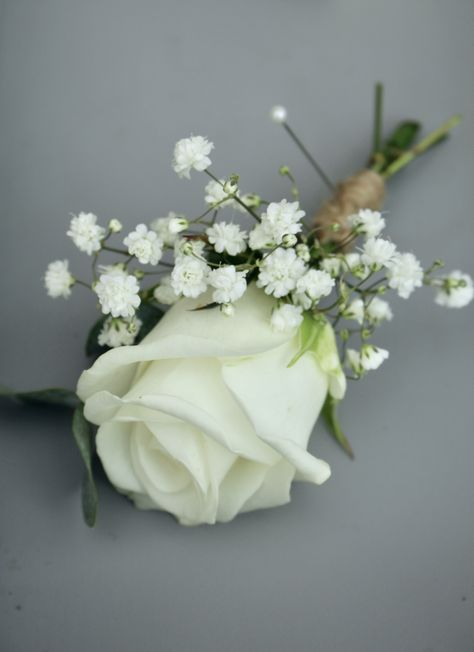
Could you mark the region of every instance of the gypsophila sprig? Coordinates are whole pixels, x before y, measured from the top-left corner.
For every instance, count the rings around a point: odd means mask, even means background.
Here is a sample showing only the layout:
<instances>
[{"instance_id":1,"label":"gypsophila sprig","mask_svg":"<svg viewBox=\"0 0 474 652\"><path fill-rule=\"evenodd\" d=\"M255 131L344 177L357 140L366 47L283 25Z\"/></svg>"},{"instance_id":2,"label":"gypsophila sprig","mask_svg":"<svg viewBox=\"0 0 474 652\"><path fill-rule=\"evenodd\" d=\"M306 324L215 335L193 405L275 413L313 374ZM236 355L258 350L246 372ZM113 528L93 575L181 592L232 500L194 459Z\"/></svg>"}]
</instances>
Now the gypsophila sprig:
<instances>
[{"instance_id":1,"label":"gypsophila sprig","mask_svg":"<svg viewBox=\"0 0 474 652\"><path fill-rule=\"evenodd\" d=\"M97 224L97 216L92 213L86 213L82 212L77 215L73 215L67 235L71 238L79 250L91 255L101 249L101 242L106 233L105 229Z\"/></svg>"},{"instance_id":2,"label":"gypsophila sprig","mask_svg":"<svg viewBox=\"0 0 474 652\"><path fill-rule=\"evenodd\" d=\"M201 136L190 136L192 137L182 139L177 142L174 149L173 169L177 173L179 177L183 177L189 179L191 170L203 171L211 165L211 161L209 155L214 147L213 143Z\"/></svg>"},{"instance_id":3,"label":"gypsophila sprig","mask_svg":"<svg viewBox=\"0 0 474 652\"><path fill-rule=\"evenodd\" d=\"M138 224L135 229L124 239L123 243L128 249L129 254L136 257L141 264L147 264L156 265L162 256L163 250L163 242L158 237L157 233L153 230L149 230L145 224Z\"/></svg>"},{"instance_id":4,"label":"gypsophila sprig","mask_svg":"<svg viewBox=\"0 0 474 652\"><path fill-rule=\"evenodd\" d=\"M280 332L296 331L309 316L319 324L332 324L337 330L340 352L353 376L358 377L379 366L389 354L370 342L375 330L393 317L389 303L381 297L392 290L405 299L423 284L434 288L436 304L448 307L462 307L472 300L474 292L471 276L458 271L436 277L435 272L442 265L437 261L425 270L414 254L399 252L387 233L387 222L380 211L363 207L348 215L344 224L334 215L330 217L330 239L324 238L319 224L304 224L305 213L294 192L295 180L287 165L279 167L280 176L291 178L293 200L265 201L256 193L240 194L238 174L227 175L210 172L213 143L200 135L179 140L175 145L172 166L181 178L190 178L191 171L206 172L202 195L208 207L205 212L189 218L174 210L146 224L142 221L121 238L124 250L111 241L124 227L116 218L109 221L107 230L99 224L95 214L82 212L73 216L67 234L80 250L92 257L92 282L88 283L77 279L70 273L67 261L58 260L50 264L44 278L47 293L53 297L68 297L74 284L91 287L98 299L101 312L107 316L98 335L99 345L111 348L133 344L142 324L139 309L172 306L183 298L197 300L200 307L221 309L223 329L236 312L240 301L252 282L276 302L268 320L273 331ZM294 134L288 126L286 109L277 105L271 112L273 120L284 125L290 135ZM239 211L238 221L217 219L221 209L230 207ZM114 263L98 264L98 258L102 251L120 257ZM310 162L317 171L318 164L310 157Z\"/></svg>"},{"instance_id":5,"label":"gypsophila sprig","mask_svg":"<svg viewBox=\"0 0 474 652\"><path fill-rule=\"evenodd\" d=\"M49 264L44 277L44 284L48 294L50 297L55 298L59 297L68 298L71 294L71 288L75 281L74 277L69 273L69 262L66 260L57 260L59 261L54 261Z\"/></svg>"},{"instance_id":6,"label":"gypsophila sprig","mask_svg":"<svg viewBox=\"0 0 474 652\"><path fill-rule=\"evenodd\" d=\"M103 314L110 314L114 317L132 317L140 303L139 290L139 285L135 276L129 275L125 272L117 269L101 275L98 283L94 286L94 290L98 297Z\"/></svg>"},{"instance_id":7,"label":"gypsophila sprig","mask_svg":"<svg viewBox=\"0 0 474 652\"><path fill-rule=\"evenodd\" d=\"M123 346L128 346L132 345L142 325L141 320L134 316L127 319L108 317L105 321L101 330L98 336L98 342L100 346L112 348Z\"/></svg>"},{"instance_id":8,"label":"gypsophila sprig","mask_svg":"<svg viewBox=\"0 0 474 652\"><path fill-rule=\"evenodd\" d=\"M222 222L218 222L207 228L206 232L209 241L213 246L216 252L221 253L226 252L231 255L235 256L245 251L246 247L246 240L248 237L247 233L240 228L237 224Z\"/></svg>"}]
</instances>

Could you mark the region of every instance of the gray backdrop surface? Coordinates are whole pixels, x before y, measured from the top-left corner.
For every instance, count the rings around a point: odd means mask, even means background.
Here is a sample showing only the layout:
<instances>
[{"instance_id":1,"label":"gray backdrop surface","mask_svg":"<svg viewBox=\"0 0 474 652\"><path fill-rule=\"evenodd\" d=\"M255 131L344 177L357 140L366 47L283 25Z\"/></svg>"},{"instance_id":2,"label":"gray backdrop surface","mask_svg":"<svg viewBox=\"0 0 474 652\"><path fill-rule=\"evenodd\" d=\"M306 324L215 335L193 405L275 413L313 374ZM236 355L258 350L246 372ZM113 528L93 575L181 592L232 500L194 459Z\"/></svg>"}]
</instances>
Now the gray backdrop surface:
<instances>
[{"instance_id":1,"label":"gray backdrop surface","mask_svg":"<svg viewBox=\"0 0 474 652\"><path fill-rule=\"evenodd\" d=\"M311 0L241 0L237 2L210 0L7 0L0 3L0 51L1 381L21 389L58 385L74 387L78 374L88 364L82 350L84 334L96 314L92 297L78 287L68 302L48 300L42 288L42 274L49 260L68 257L73 269L84 276L90 263L65 236L69 212L94 211L103 221L116 216L129 227L175 210L195 215L202 205L202 177L180 182L169 166L174 141L193 132L207 135L215 142L214 169L223 175L240 171L243 187L279 199L289 188L277 175L278 165L288 162L300 182L303 206L310 212L328 195L284 133L267 119L268 108L279 102L289 107L291 123L336 179L360 167L370 149L372 88L378 78L386 83L386 128L405 117L421 118L428 130L456 111L465 117L451 140L392 182L388 198L389 234L401 248L415 251L425 264L442 255L449 266L474 273L472 200L474 5L470 0ZM379 332L377 342L392 352L384 368L350 387L340 413L357 454L355 463L348 460L318 425L310 449L331 464L334 475L322 488L298 484L287 507L243 516L226 525L185 529L165 514L138 512L99 478L100 514L95 531L83 526L79 506L81 462L70 435L68 413L2 405L0 471L0 649L6 652L82 652L86 650L235 651L468 652L474 650L473 349L473 306L462 312L437 309L428 290L409 301L393 300L394 320Z\"/></svg>"}]
</instances>

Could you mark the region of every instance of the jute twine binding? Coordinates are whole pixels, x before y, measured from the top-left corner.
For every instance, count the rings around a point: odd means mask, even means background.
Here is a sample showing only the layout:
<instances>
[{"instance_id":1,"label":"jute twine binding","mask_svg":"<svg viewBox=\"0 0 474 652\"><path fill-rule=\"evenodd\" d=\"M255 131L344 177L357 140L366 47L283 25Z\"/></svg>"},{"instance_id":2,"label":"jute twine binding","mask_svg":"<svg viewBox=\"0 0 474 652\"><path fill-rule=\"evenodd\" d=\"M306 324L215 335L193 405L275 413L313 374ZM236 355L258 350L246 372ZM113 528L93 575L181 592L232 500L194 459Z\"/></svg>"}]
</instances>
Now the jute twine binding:
<instances>
[{"instance_id":1,"label":"jute twine binding","mask_svg":"<svg viewBox=\"0 0 474 652\"><path fill-rule=\"evenodd\" d=\"M362 209L367 208L373 210L380 210L383 204L385 193L385 183L383 178L377 173L370 170L362 170L339 184L335 193L331 199L325 202L315 217L315 225L323 230L315 232L317 237L322 243L330 241L340 243L346 239L351 231L346 218ZM332 230L331 226L335 223L339 224L341 228L337 231Z\"/></svg>"}]
</instances>

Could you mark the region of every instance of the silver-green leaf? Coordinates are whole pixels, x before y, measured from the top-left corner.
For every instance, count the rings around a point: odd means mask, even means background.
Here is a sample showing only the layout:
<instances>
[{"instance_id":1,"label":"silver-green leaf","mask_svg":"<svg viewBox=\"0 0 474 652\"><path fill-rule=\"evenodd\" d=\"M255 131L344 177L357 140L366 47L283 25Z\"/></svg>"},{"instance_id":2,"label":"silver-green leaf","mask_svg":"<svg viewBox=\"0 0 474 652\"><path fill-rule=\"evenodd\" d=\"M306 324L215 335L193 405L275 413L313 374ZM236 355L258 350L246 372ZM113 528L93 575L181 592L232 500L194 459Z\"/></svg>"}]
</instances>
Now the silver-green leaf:
<instances>
[{"instance_id":1,"label":"silver-green leaf","mask_svg":"<svg viewBox=\"0 0 474 652\"><path fill-rule=\"evenodd\" d=\"M94 450L93 439L93 431L90 423L84 418L83 406L81 403L75 410L73 416L72 425L73 435L85 466L82 488L82 507L84 519L87 525L92 528L95 525L98 505L98 495L93 476L92 467L92 459Z\"/></svg>"}]
</instances>

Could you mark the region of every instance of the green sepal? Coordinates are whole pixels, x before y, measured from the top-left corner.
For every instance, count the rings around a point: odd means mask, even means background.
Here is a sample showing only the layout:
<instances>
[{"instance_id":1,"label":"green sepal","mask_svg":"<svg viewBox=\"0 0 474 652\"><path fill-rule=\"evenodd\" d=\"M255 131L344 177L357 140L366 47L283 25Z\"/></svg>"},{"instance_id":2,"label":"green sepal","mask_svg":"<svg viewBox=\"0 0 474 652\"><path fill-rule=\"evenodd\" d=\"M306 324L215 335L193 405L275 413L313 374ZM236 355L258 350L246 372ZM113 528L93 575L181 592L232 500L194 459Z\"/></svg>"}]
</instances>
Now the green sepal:
<instances>
[{"instance_id":1,"label":"green sepal","mask_svg":"<svg viewBox=\"0 0 474 652\"><path fill-rule=\"evenodd\" d=\"M93 432L91 424L85 419L83 411L84 407L81 403L74 411L72 422L72 427L73 435L85 467L84 475L82 485L82 508L84 520L89 527L95 526L98 504L98 495L93 476L92 467L92 458L94 453Z\"/></svg>"},{"instance_id":2,"label":"green sepal","mask_svg":"<svg viewBox=\"0 0 474 652\"><path fill-rule=\"evenodd\" d=\"M41 390L37 390L24 392L17 392L4 386L0 386L0 396L18 400L26 403L45 404L74 408L78 405L79 399L74 391L63 388L49 388Z\"/></svg>"},{"instance_id":3,"label":"green sepal","mask_svg":"<svg viewBox=\"0 0 474 652\"><path fill-rule=\"evenodd\" d=\"M321 413L323 417L327 427L334 438L350 458L354 460L354 453L350 443L341 428L337 415L337 407L340 401L337 400L328 393Z\"/></svg>"},{"instance_id":4,"label":"green sepal","mask_svg":"<svg viewBox=\"0 0 474 652\"><path fill-rule=\"evenodd\" d=\"M327 374L329 387L329 392L336 398L341 399L345 393L346 385L346 379L340 362L336 339L333 328L323 314L319 313L313 314L306 312L302 323L299 330L299 344L297 353L287 365L290 367L297 363L300 358L307 353L312 354L316 360L321 370Z\"/></svg>"},{"instance_id":5,"label":"green sepal","mask_svg":"<svg viewBox=\"0 0 474 652\"><path fill-rule=\"evenodd\" d=\"M305 353L316 350L318 339L323 332L327 324L326 319L322 317L316 319L306 314L299 330L299 347L298 351L288 364L288 368L294 366Z\"/></svg>"}]
</instances>

